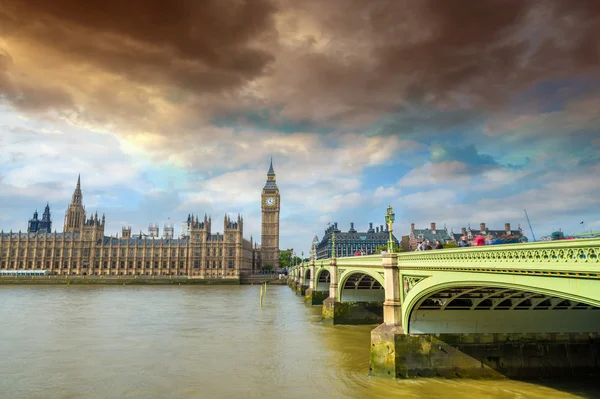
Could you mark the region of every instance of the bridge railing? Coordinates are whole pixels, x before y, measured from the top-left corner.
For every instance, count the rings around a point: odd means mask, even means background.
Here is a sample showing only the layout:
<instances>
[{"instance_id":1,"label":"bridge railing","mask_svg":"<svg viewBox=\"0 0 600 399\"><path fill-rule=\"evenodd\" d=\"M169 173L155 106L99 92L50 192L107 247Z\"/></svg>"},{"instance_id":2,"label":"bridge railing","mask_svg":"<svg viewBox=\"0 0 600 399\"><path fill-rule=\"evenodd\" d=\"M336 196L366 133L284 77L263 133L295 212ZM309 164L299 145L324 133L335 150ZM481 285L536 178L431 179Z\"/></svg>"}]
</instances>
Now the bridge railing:
<instances>
[{"instance_id":1,"label":"bridge railing","mask_svg":"<svg viewBox=\"0 0 600 399\"><path fill-rule=\"evenodd\" d=\"M447 268L454 269L461 268L470 269L474 267L485 268L503 268L509 270L554 271L566 273L600 274L600 239L581 239L573 240L496 245L475 247L468 247L412 252L402 252L398 254L398 265L400 269L405 268L443 269ZM336 259L337 267L354 267L377 268L382 267L382 255L376 255L340 257ZM321 259L314 262L316 267L324 267L329 265L330 259ZM311 264L306 262L303 266L307 267Z\"/></svg>"},{"instance_id":2,"label":"bridge railing","mask_svg":"<svg viewBox=\"0 0 600 399\"><path fill-rule=\"evenodd\" d=\"M577 240L542 242L459 248L414 252L400 253L398 257L399 268L406 267L439 268L473 267L477 266L483 268L504 268L512 270L533 270L537 271L552 270L576 273L600 273L600 240L596 239Z\"/></svg>"}]
</instances>

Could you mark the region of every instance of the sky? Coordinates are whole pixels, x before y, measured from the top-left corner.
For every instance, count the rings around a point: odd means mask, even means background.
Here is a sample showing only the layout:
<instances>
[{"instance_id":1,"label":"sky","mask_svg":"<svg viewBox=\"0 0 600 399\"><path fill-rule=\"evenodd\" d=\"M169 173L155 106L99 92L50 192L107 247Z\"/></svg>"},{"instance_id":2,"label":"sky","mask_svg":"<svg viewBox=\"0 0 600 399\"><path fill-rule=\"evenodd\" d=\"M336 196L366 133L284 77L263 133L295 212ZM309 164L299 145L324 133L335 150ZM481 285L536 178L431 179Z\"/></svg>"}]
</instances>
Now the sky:
<instances>
[{"instance_id":1,"label":"sky","mask_svg":"<svg viewBox=\"0 0 600 399\"><path fill-rule=\"evenodd\" d=\"M272 156L281 198L280 248L307 252L314 235L321 237L328 222L336 222L343 231L352 223L364 232L370 222L383 225L386 205L391 204L396 214L395 232L398 236L408 234L411 222L424 229L432 222L457 230L468 225L502 229L505 223L520 227L532 239L523 209L527 209L536 239L560 228L569 234L600 228L600 2L596 0L533 1L459 0L434 1L290 0L104 0L3 0L0 10L0 229L26 231L28 219L49 202L55 230L62 231L65 211L80 173L86 211L106 213L106 235L119 233L123 225L147 232L148 223L174 222L176 235L188 214L208 214L218 222L226 214L244 216L244 236L260 241L260 195Z\"/></svg>"}]
</instances>

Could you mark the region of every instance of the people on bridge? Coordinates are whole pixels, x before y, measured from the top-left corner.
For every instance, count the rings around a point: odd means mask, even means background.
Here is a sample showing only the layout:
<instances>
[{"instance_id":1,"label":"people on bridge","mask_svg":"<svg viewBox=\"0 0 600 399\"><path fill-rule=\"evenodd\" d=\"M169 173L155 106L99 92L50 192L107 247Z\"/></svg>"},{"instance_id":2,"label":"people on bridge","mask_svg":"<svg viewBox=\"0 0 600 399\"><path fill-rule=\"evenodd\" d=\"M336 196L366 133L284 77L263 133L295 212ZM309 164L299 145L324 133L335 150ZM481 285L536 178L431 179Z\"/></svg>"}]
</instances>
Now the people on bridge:
<instances>
[{"instance_id":1,"label":"people on bridge","mask_svg":"<svg viewBox=\"0 0 600 399\"><path fill-rule=\"evenodd\" d=\"M469 244L465 236L462 236L459 242L458 243L458 247L468 247L469 245Z\"/></svg>"},{"instance_id":2,"label":"people on bridge","mask_svg":"<svg viewBox=\"0 0 600 399\"><path fill-rule=\"evenodd\" d=\"M443 249L444 247L442 243L441 244L440 240L436 240L436 244L435 249Z\"/></svg>"},{"instance_id":3,"label":"people on bridge","mask_svg":"<svg viewBox=\"0 0 600 399\"><path fill-rule=\"evenodd\" d=\"M477 235L479 236L476 236L474 241L476 246L484 246L485 244L485 238L481 235Z\"/></svg>"}]
</instances>

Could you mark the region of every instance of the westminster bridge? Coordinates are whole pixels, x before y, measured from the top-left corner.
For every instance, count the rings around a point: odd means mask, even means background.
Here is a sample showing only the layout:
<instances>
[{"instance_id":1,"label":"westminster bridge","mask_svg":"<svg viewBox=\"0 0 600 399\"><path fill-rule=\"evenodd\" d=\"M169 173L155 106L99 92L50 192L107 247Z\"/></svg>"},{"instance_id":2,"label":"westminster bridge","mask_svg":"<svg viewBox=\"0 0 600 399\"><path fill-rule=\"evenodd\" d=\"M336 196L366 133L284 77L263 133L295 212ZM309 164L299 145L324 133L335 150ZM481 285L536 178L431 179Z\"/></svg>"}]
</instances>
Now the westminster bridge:
<instances>
[{"instance_id":1,"label":"westminster bridge","mask_svg":"<svg viewBox=\"0 0 600 399\"><path fill-rule=\"evenodd\" d=\"M307 262L290 268L289 285L311 305L322 305L322 321L337 324L381 324L372 331L370 369L372 375L405 378L432 376L449 377L481 377L526 379L549 377L581 377L600 374L600 240L590 239L487 246L334 258Z\"/></svg>"}]
</instances>

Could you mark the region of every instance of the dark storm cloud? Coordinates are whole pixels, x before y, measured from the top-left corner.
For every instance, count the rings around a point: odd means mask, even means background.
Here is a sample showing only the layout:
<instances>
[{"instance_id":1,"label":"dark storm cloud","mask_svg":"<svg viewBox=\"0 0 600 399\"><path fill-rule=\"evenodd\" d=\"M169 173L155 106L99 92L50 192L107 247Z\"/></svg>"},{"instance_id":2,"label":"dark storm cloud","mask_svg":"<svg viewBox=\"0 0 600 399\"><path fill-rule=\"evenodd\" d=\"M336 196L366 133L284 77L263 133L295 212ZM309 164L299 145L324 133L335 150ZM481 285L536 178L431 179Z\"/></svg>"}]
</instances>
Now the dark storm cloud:
<instances>
[{"instance_id":1,"label":"dark storm cloud","mask_svg":"<svg viewBox=\"0 0 600 399\"><path fill-rule=\"evenodd\" d=\"M4 100L25 111L35 111L44 110L50 108L71 108L73 105L73 100L69 93L63 89L50 84L26 81L17 84L11 74L14 68L13 60L9 53L4 49L0 48L0 105Z\"/></svg>"},{"instance_id":2,"label":"dark storm cloud","mask_svg":"<svg viewBox=\"0 0 600 399\"><path fill-rule=\"evenodd\" d=\"M143 0L133 1L108 0L104 1L84 0L75 1L67 0L6 0L0 16L3 37L50 47L62 53L65 63L74 62L94 65L132 80L155 84L168 84L199 91L211 91L238 86L255 77L274 59L272 55L253 46L253 41L274 36L271 17L275 9L269 2L264 0L240 1L207 0L171 1Z\"/></svg>"},{"instance_id":3,"label":"dark storm cloud","mask_svg":"<svg viewBox=\"0 0 600 399\"><path fill-rule=\"evenodd\" d=\"M411 114L401 110L408 105L449 114L448 123L467 124L480 115L504 108L524 89L545 80L585 73L598 76L598 37L600 33L600 2L593 0L563 1L443 0L383 0L367 2L360 0L181 0L177 1L139 0L125 1L61 0L4 0L0 16L0 34L7 40L9 53L18 47L29 50L16 59L0 56L0 70L11 70L0 76L0 87L7 99L23 108L41 108L54 101L57 107L87 109L87 120L112 122L101 115L118 115L132 123L132 115L142 115L137 123L145 123L163 115L142 94L115 100L117 93L152 88L147 94L187 108L185 114L216 113L222 116L275 106L284 122L309 122L355 129L368 126L388 113L410 121ZM144 129L164 134L197 126L215 114L203 118L177 117L175 127L171 120L144 125ZM106 85L103 93L69 81L104 71L123 79ZM20 73L31 62L47 67L47 74L24 78ZM413 119L425 129L437 130L441 124L436 116ZM54 77L54 86L47 86L47 75L73 67L72 76ZM81 89L87 98L72 99L71 87ZM46 64L50 52L55 63Z\"/></svg>"},{"instance_id":4,"label":"dark storm cloud","mask_svg":"<svg viewBox=\"0 0 600 399\"><path fill-rule=\"evenodd\" d=\"M282 75L281 84L284 78L298 86L298 90L287 89L286 103L291 103L294 97L310 98L305 107L289 113L296 118L319 118L325 111L315 106L315 101L333 110L321 119L337 121L342 117L356 119L362 114L392 113L405 103L465 114L465 109L489 112L506 107L520 91L544 80L583 73L600 74L594 63L600 32L598 2L591 0L581 2L561 1L480 1L476 0L418 1L385 0L373 2L345 0L285 2L286 6L312 16L319 31L306 39L308 49L315 43L329 48L298 59ZM290 76L292 70L301 68L309 72L299 76ZM330 106L337 99L346 107ZM406 117L404 112L398 111L398 118Z\"/></svg>"}]
</instances>

